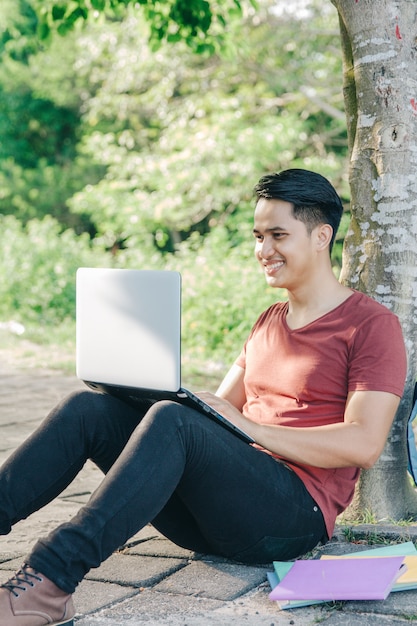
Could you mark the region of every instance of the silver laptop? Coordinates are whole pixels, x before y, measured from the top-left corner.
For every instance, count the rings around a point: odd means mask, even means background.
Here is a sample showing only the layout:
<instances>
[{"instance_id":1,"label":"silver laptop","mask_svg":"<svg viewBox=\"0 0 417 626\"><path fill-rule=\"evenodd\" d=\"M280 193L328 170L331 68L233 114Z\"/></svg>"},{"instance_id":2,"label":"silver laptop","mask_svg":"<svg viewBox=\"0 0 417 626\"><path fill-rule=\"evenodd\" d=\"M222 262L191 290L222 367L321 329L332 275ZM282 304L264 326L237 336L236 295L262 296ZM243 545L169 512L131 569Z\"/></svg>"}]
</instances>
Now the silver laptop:
<instances>
[{"instance_id":1,"label":"silver laptop","mask_svg":"<svg viewBox=\"0 0 417 626\"><path fill-rule=\"evenodd\" d=\"M97 268L78 268L76 279L76 375L91 388L117 397L138 408L145 409L157 400L170 399L196 409L205 416L213 419L248 443L254 443L252 438L187 389L181 386L181 277L178 272L168 271Z\"/></svg>"}]
</instances>

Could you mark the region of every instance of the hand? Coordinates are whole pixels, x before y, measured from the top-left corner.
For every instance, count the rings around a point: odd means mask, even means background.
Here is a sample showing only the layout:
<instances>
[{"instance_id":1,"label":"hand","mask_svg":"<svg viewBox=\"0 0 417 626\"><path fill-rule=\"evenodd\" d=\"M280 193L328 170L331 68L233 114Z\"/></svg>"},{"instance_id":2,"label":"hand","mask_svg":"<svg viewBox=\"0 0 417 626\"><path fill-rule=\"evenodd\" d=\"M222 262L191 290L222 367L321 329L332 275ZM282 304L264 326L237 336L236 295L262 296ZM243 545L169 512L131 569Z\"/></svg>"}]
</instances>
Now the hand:
<instances>
[{"instance_id":1,"label":"hand","mask_svg":"<svg viewBox=\"0 0 417 626\"><path fill-rule=\"evenodd\" d=\"M243 416L243 414L232 404L227 400L207 391L197 391L196 395L235 425L241 428L247 432L248 421L253 429L254 423Z\"/></svg>"},{"instance_id":2,"label":"hand","mask_svg":"<svg viewBox=\"0 0 417 626\"><path fill-rule=\"evenodd\" d=\"M228 414L231 410L234 412L238 410L226 400L215 395L214 393L206 391L197 391L196 395L222 415L228 418Z\"/></svg>"}]
</instances>

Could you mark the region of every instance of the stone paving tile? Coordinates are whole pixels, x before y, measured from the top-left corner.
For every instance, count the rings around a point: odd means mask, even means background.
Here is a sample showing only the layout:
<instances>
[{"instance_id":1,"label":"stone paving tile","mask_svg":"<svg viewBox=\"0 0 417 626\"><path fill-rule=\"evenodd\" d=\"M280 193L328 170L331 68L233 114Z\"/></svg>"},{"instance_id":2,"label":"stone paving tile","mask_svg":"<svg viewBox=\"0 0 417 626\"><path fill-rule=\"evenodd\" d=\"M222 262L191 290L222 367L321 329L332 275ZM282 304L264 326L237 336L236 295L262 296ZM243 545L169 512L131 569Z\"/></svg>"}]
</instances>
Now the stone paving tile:
<instances>
[{"instance_id":1,"label":"stone paving tile","mask_svg":"<svg viewBox=\"0 0 417 626\"><path fill-rule=\"evenodd\" d=\"M144 587L153 585L187 565L186 559L143 557L136 557L118 553L111 556L99 568L91 570L87 575L86 579L112 582L124 585L129 585L135 587Z\"/></svg>"},{"instance_id":2,"label":"stone paving tile","mask_svg":"<svg viewBox=\"0 0 417 626\"><path fill-rule=\"evenodd\" d=\"M10 423L6 425L2 425L1 428L2 434L0 446L0 450L7 453L15 448L34 431L39 422L38 420L32 420L19 425L17 429L15 423Z\"/></svg>"},{"instance_id":3,"label":"stone paving tile","mask_svg":"<svg viewBox=\"0 0 417 626\"><path fill-rule=\"evenodd\" d=\"M88 580L84 579L77 588L73 597L78 616L86 615L97 612L119 603L129 598L138 594L139 590L131 587L123 586L114 583Z\"/></svg>"},{"instance_id":4,"label":"stone paving tile","mask_svg":"<svg viewBox=\"0 0 417 626\"><path fill-rule=\"evenodd\" d=\"M180 547L165 539L156 538L147 541L143 541L133 546L123 550L124 554L144 556L167 557L175 557L187 559L196 558L196 553L193 552Z\"/></svg>"},{"instance_id":5,"label":"stone paving tile","mask_svg":"<svg viewBox=\"0 0 417 626\"><path fill-rule=\"evenodd\" d=\"M47 535L50 531L61 523L68 521L79 509L78 504L57 499L41 510L35 513L25 520L21 521L14 526L12 531L9 535L0 536L0 553L9 551L28 552L38 538Z\"/></svg>"},{"instance_id":6,"label":"stone paving tile","mask_svg":"<svg viewBox=\"0 0 417 626\"><path fill-rule=\"evenodd\" d=\"M19 569L22 564L22 559L25 555L15 555L14 558L6 560L0 563L0 570L2 573L0 576L0 581L2 582L8 578L18 569ZM4 574L3 576L3 572L7 572Z\"/></svg>"},{"instance_id":7,"label":"stone paving tile","mask_svg":"<svg viewBox=\"0 0 417 626\"><path fill-rule=\"evenodd\" d=\"M328 616L328 612L309 608L297 613L279 611L275 605L268 600L265 592L256 590L235 601L229 602L191 596L178 596L167 593L159 593L152 590L146 590L114 607L96 613L92 616L87 616L76 622L76 626L141 626L145 625L158 626L286 626L293 624L300 626L315 626Z\"/></svg>"},{"instance_id":8,"label":"stone paving tile","mask_svg":"<svg viewBox=\"0 0 417 626\"><path fill-rule=\"evenodd\" d=\"M7 567L2 567L4 564L14 560L15 559L22 559L24 555L25 554L18 552L9 551L5 552L0 552L0 570L3 569L7 569Z\"/></svg>"},{"instance_id":9,"label":"stone paving tile","mask_svg":"<svg viewBox=\"0 0 417 626\"><path fill-rule=\"evenodd\" d=\"M344 611L355 613L364 613L371 612L377 615L386 614L399 617L404 616L413 617L413 621L417 620L417 590L392 592L385 601L352 601L344 604Z\"/></svg>"},{"instance_id":10,"label":"stone paving tile","mask_svg":"<svg viewBox=\"0 0 417 626\"><path fill-rule=\"evenodd\" d=\"M400 619L394 618L390 615L386 616L369 614L365 614L350 616L343 613L336 613L332 615L324 622L325 626L401 626L410 625L410 620L406 618Z\"/></svg>"},{"instance_id":11,"label":"stone paving tile","mask_svg":"<svg viewBox=\"0 0 417 626\"><path fill-rule=\"evenodd\" d=\"M155 590L165 592L199 596L221 600L232 600L265 581L267 569L240 565L228 562L221 562L195 561L156 585Z\"/></svg>"},{"instance_id":12,"label":"stone paving tile","mask_svg":"<svg viewBox=\"0 0 417 626\"><path fill-rule=\"evenodd\" d=\"M35 419L42 419L68 392L87 387L74 376L69 377L56 373L44 373L33 370L26 372L15 371L12 375L0 371L1 380L0 393L0 425L6 424L18 419L19 423Z\"/></svg>"},{"instance_id":13,"label":"stone paving tile","mask_svg":"<svg viewBox=\"0 0 417 626\"><path fill-rule=\"evenodd\" d=\"M177 597L167 594L159 593L146 589L110 609L101 610L92 617L88 615L76 622L76 626L98 626L102 624L108 626L123 626L133 624L146 624L150 626L156 626L160 624L168 624L173 620L179 620L183 623L193 624L194 619L198 616L210 614L214 610L222 606L222 602L214 600L191 597L181 598L179 602Z\"/></svg>"}]
</instances>

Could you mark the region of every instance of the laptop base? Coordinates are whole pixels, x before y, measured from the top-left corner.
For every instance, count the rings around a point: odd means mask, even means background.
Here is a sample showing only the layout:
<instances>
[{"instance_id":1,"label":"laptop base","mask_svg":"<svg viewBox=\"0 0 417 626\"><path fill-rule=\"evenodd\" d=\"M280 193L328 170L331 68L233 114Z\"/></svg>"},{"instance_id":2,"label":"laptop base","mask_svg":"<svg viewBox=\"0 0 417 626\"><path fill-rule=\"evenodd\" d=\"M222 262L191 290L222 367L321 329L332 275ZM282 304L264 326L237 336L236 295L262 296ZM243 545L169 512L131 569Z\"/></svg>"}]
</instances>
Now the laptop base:
<instances>
[{"instance_id":1,"label":"laptop base","mask_svg":"<svg viewBox=\"0 0 417 626\"><path fill-rule=\"evenodd\" d=\"M191 392L182 388L175 392L150 389L144 389L133 387L127 387L102 383L97 383L89 381L83 381L88 387L95 391L111 395L123 401L144 413L156 402L163 400L169 400L189 407L218 423L246 443L254 443L254 441L249 435L233 424L214 409L200 399Z\"/></svg>"}]
</instances>

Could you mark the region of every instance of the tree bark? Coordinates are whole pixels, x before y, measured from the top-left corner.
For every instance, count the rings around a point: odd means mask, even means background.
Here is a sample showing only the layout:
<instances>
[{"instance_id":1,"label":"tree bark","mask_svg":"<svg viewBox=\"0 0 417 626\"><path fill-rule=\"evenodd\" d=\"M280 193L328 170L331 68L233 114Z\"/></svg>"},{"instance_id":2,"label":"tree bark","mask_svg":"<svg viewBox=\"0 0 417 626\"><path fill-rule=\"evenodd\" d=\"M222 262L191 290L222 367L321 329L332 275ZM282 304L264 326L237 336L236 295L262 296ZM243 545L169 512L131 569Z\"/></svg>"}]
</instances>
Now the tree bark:
<instances>
[{"instance_id":1,"label":"tree bark","mask_svg":"<svg viewBox=\"0 0 417 626\"><path fill-rule=\"evenodd\" d=\"M345 242L341 282L368 294L391 309L399 318L403 329L408 355L408 371L406 389L383 453L373 469L363 471L350 512L357 516L369 511L378 519L389 518L395 520L417 517L417 498L407 473L406 427L411 408L412 394L416 378L417 316L417 38L417 3L413 0L332 0L339 14L344 65L344 90L350 152L351 222Z\"/></svg>"}]
</instances>

